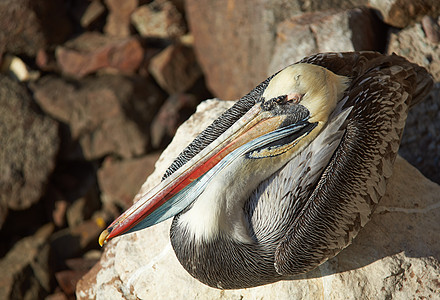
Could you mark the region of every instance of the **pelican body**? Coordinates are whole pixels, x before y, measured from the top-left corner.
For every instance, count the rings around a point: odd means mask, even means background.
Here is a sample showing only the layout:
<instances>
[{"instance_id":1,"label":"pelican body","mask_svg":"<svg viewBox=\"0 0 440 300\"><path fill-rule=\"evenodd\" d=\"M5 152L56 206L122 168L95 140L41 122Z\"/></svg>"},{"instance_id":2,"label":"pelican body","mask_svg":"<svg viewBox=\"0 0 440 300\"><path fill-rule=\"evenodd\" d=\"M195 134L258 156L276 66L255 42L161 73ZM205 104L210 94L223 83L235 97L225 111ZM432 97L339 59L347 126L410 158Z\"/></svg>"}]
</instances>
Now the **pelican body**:
<instances>
[{"instance_id":1,"label":"pelican body","mask_svg":"<svg viewBox=\"0 0 440 300\"><path fill-rule=\"evenodd\" d=\"M221 289L233 289L251 287L271 283L310 271L345 248L369 220L374 209L385 192L387 180L390 176L409 108L426 96L432 85L432 79L425 70L396 55L386 56L372 52L316 54L288 67L268 78L224 113L198 136L177 158L166 172L161 183L145 195L115 221L101 234L100 245L116 236L148 227L174 216L170 233L171 242L178 260L193 277L210 286Z\"/></svg>"}]
</instances>

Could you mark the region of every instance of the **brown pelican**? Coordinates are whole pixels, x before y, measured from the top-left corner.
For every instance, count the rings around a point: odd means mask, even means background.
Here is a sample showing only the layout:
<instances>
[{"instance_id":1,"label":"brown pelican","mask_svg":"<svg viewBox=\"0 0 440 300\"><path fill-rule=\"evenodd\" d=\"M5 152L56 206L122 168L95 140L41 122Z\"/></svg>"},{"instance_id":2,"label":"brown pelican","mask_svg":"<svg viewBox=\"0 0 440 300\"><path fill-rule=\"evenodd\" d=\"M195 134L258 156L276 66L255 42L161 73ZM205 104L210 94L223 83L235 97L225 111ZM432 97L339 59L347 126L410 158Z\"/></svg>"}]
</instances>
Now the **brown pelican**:
<instances>
[{"instance_id":1,"label":"brown pelican","mask_svg":"<svg viewBox=\"0 0 440 300\"><path fill-rule=\"evenodd\" d=\"M432 79L425 70L395 55L387 56L372 52L316 54L288 67L264 81L204 130L177 158L164 175L162 182L113 222L100 236L100 245L116 236L148 227L174 216L170 234L172 246L181 264L193 277L210 286L223 289L245 288L270 283L312 270L347 246L369 219L376 205L385 192L387 180L390 176L409 108L422 99L430 90Z\"/></svg>"}]
</instances>

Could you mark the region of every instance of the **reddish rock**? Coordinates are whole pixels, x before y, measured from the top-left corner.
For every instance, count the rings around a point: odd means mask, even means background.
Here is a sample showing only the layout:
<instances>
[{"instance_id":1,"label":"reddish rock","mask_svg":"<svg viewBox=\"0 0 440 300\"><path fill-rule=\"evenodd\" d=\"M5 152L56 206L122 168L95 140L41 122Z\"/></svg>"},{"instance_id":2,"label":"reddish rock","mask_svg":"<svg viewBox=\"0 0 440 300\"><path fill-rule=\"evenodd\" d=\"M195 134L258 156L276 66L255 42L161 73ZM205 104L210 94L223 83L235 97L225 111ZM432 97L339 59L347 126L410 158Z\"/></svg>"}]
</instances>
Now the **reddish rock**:
<instances>
[{"instance_id":1,"label":"reddish rock","mask_svg":"<svg viewBox=\"0 0 440 300\"><path fill-rule=\"evenodd\" d=\"M268 71L275 47L275 34L277 25L285 20L302 13L311 11L354 7L367 2L366 0L352 1L323 1L319 0L303 1L280 0L275 2L260 0L229 1L225 0L186 0L186 13L191 33L194 37L194 48L206 78L208 86L217 97L224 99L238 99L250 91L259 83L272 74Z\"/></svg>"},{"instance_id":2,"label":"reddish rock","mask_svg":"<svg viewBox=\"0 0 440 300\"><path fill-rule=\"evenodd\" d=\"M117 161L110 157L106 158L102 166L98 171L98 179L101 190L103 202L116 204L118 206L125 209L132 205L134 197L147 177L153 172L155 163L160 155L158 154L151 154L140 158L129 160Z\"/></svg>"},{"instance_id":3,"label":"reddish rock","mask_svg":"<svg viewBox=\"0 0 440 300\"><path fill-rule=\"evenodd\" d=\"M55 277L58 283L58 284L62 290L67 296L71 296L74 294L76 285L77 283L86 272L84 271L79 271L66 270L59 272L55 273Z\"/></svg>"},{"instance_id":4,"label":"reddish rock","mask_svg":"<svg viewBox=\"0 0 440 300\"><path fill-rule=\"evenodd\" d=\"M66 221L66 213L68 205L68 202L64 200L59 200L54 203L54 209L52 213L52 216L54 223L57 227L61 227L65 225Z\"/></svg>"},{"instance_id":5,"label":"reddish rock","mask_svg":"<svg viewBox=\"0 0 440 300\"><path fill-rule=\"evenodd\" d=\"M45 191L45 187L54 168L59 145L58 126L57 122L41 114L32 101L26 87L7 77L0 75L0 137L2 148L0 159L1 170L0 183L0 203L3 207L0 211L5 212L5 206L17 210L26 209L39 200ZM0 219L0 225L5 220Z\"/></svg>"},{"instance_id":6,"label":"reddish rock","mask_svg":"<svg viewBox=\"0 0 440 300\"><path fill-rule=\"evenodd\" d=\"M186 31L182 16L173 4L169 1L156 0L148 4L138 7L131 16L131 21L141 36L147 37L166 38L174 38L183 35Z\"/></svg>"},{"instance_id":7,"label":"reddish rock","mask_svg":"<svg viewBox=\"0 0 440 300\"><path fill-rule=\"evenodd\" d=\"M130 35L130 17L132 13L138 5L138 0L127 0L123 1L117 0L105 0L105 4L109 10L109 12L104 30L105 33L112 36L122 37L126 37Z\"/></svg>"},{"instance_id":8,"label":"reddish rock","mask_svg":"<svg viewBox=\"0 0 440 300\"><path fill-rule=\"evenodd\" d=\"M208 86L216 96L226 100L238 99L267 77L267 69L269 65L274 39L274 27L270 27L266 15L270 13L261 1L250 1L200 0L187 0L186 5L187 17L191 33L194 37L194 48L206 78Z\"/></svg>"},{"instance_id":9,"label":"reddish rock","mask_svg":"<svg viewBox=\"0 0 440 300\"><path fill-rule=\"evenodd\" d=\"M21 239L7 254L5 257L0 260L0 299L35 299L42 298L49 293L51 286L51 275L49 267L49 245L48 240L54 229L53 224L47 224L41 228L32 236Z\"/></svg>"},{"instance_id":10,"label":"reddish rock","mask_svg":"<svg viewBox=\"0 0 440 300\"><path fill-rule=\"evenodd\" d=\"M195 83L197 79L201 77L202 73L195 56L192 47L180 43L178 44L174 44L169 46L154 57L152 59L150 63L149 70L160 86L170 94L185 92Z\"/></svg>"},{"instance_id":11,"label":"reddish rock","mask_svg":"<svg viewBox=\"0 0 440 300\"><path fill-rule=\"evenodd\" d=\"M369 0L369 6L379 11L379 14L385 23L398 28L403 28L417 21L420 21L422 17L426 15L437 16L440 14L440 2L437 0L386 0L388 1L380 0Z\"/></svg>"},{"instance_id":12,"label":"reddish rock","mask_svg":"<svg viewBox=\"0 0 440 300\"><path fill-rule=\"evenodd\" d=\"M426 68L432 75L435 81L440 81L440 48L438 43L434 43L429 40L420 23L417 23L412 26L404 29L400 31L396 30L392 30L387 51L389 54L394 53L405 57L411 61Z\"/></svg>"},{"instance_id":13,"label":"reddish rock","mask_svg":"<svg viewBox=\"0 0 440 300\"><path fill-rule=\"evenodd\" d=\"M440 42L440 17L438 18L439 22L436 22L432 17L428 16L424 16L421 21L422 26L425 33L426 37L430 42L435 44Z\"/></svg>"},{"instance_id":14,"label":"reddish rock","mask_svg":"<svg viewBox=\"0 0 440 300\"><path fill-rule=\"evenodd\" d=\"M35 98L43 110L55 118L69 125L73 139L80 142L84 156L88 159L94 159L102 157L107 154L115 154L125 157L139 156L147 150L149 135L144 129L149 123L163 101L163 95L156 86L147 80L135 77L129 78L121 76L108 75L94 78L89 78L73 83L69 83L61 79L52 77L44 77L32 86Z\"/></svg>"},{"instance_id":15,"label":"reddish rock","mask_svg":"<svg viewBox=\"0 0 440 300\"><path fill-rule=\"evenodd\" d=\"M82 77L86 75L102 69L111 68L127 73L131 73L138 69L142 61L144 53L143 49L138 40L134 37L122 38L114 38L105 36L95 32L86 32L77 38L68 42L63 46L56 47L56 58L59 66L64 74L76 77Z\"/></svg>"},{"instance_id":16,"label":"reddish rock","mask_svg":"<svg viewBox=\"0 0 440 300\"><path fill-rule=\"evenodd\" d=\"M269 73L274 73L285 67L302 59L303 57L317 53L337 51L374 50L378 51L384 48L385 42L380 42L385 40L384 29L377 25L378 21L377 18L371 10L363 8L355 8L355 9L335 11L336 10L329 10L320 12L306 13L296 17L286 20L278 25L274 54L269 69Z\"/></svg>"},{"instance_id":17,"label":"reddish rock","mask_svg":"<svg viewBox=\"0 0 440 300\"><path fill-rule=\"evenodd\" d=\"M155 117L151 126L151 141L154 148L158 148L166 146L174 136L178 127L194 113L198 102L195 96L190 94L176 94L169 97L163 105Z\"/></svg>"},{"instance_id":18,"label":"reddish rock","mask_svg":"<svg viewBox=\"0 0 440 300\"><path fill-rule=\"evenodd\" d=\"M39 49L37 53L35 60L35 62L39 69L46 71L58 72L58 66L53 52L50 52L43 49Z\"/></svg>"}]
</instances>

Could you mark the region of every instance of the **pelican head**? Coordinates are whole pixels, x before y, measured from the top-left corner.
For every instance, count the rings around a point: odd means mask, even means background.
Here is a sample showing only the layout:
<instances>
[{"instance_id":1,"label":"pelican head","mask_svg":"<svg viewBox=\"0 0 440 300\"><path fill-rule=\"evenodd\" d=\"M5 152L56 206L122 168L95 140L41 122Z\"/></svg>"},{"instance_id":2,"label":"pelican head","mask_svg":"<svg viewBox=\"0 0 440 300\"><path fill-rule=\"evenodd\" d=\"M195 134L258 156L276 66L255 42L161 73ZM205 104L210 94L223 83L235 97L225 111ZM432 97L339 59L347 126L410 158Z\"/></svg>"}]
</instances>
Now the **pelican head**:
<instances>
[{"instance_id":1,"label":"pelican head","mask_svg":"<svg viewBox=\"0 0 440 300\"><path fill-rule=\"evenodd\" d=\"M368 221L375 206L385 192L386 180L390 177L408 107L414 99L423 98L432 83L424 70L397 56L386 57L372 52L322 54L306 58L303 62L289 66L266 80L241 99L208 127L182 152L168 169L161 183L144 195L102 232L98 242L102 245L114 237L146 228L173 217L170 236L175 253L184 268L193 276L204 283L217 288L245 288L269 283L311 270L346 247L362 226Z\"/></svg>"}]
</instances>

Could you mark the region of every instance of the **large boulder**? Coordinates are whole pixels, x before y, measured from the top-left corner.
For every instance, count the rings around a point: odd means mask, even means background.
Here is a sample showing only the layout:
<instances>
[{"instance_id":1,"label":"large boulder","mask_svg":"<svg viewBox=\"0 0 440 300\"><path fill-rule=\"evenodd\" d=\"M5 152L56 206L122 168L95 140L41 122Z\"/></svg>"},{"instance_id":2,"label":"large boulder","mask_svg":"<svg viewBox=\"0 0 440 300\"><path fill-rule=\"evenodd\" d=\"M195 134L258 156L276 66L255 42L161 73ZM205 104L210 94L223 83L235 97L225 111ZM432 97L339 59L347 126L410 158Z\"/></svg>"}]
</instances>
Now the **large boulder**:
<instances>
[{"instance_id":1,"label":"large boulder","mask_svg":"<svg viewBox=\"0 0 440 300\"><path fill-rule=\"evenodd\" d=\"M380 298L412 299L416 297L427 298L435 297L439 287L440 265L440 241L437 236L440 229L440 203L438 197L440 186L428 180L399 156L394 167L394 174L388 183L387 192L370 221L350 246L344 250L340 254L309 273L285 281L254 288L224 291L208 287L191 277L181 266L175 256L169 241L170 220L148 229L114 239L107 244L101 260L77 285L77 299L220 299L288 299L318 299L327 298L335 299ZM179 128L173 141L158 160L155 171L144 184L138 196L158 183L164 171L181 150L204 128L208 125L222 112L232 104L229 102L214 100L202 103L195 114Z\"/></svg>"},{"instance_id":2,"label":"large boulder","mask_svg":"<svg viewBox=\"0 0 440 300\"><path fill-rule=\"evenodd\" d=\"M209 87L216 96L225 99L236 99L248 92L257 84L273 73L268 70L276 47L277 31L277 26L284 21L306 12L324 11L331 9L347 9L367 4L367 0L359 0L343 1L339 0L325 1L319 0L303 1L279 0L273 1L255 0L234 1L220 0L186 0L186 14L191 33L194 37L194 47ZM336 20L339 18L329 17L333 22L325 28L328 38L342 45L338 49L348 51L352 50L352 45L338 40L342 32L352 25ZM356 28L364 26L364 31L370 31L369 18L361 17L355 23ZM283 37L300 42L301 36L292 35ZM319 23L316 19L310 19L311 22ZM355 50L365 50L360 47Z\"/></svg>"},{"instance_id":3,"label":"large boulder","mask_svg":"<svg viewBox=\"0 0 440 300\"><path fill-rule=\"evenodd\" d=\"M47 45L61 43L69 36L72 31L72 25L67 14L67 5L65 1L61 0L1 0L0 4L0 54L6 52L31 56L35 56L38 50L47 46Z\"/></svg>"},{"instance_id":4,"label":"large boulder","mask_svg":"<svg viewBox=\"0 0 440 300\"><path fill-rule=\"evenodd\" d=\"M58 135L58 123L47 116L43 115L32 99L25 86L4 75L0 75L0 138L1 142L0 153L0 228L1 228L8 209L19 210L27 209L40 200L44 193L51 174L54 169L60 142Z\"/></svg>"},{"instance_id":5,"label":"large boulder","mask_svg":"<svg viewBox=\"0 0 440 300\"><path fill-rule=\"evenodd\" d=\"M318 53L327 52L338 52L361 50L378 50L382 48L384 35L380 33L382 27L378 24L376 15L370 9L362 8L354 8L346 10L330 10L307 13L288 19L278 24L276 33L277 37L275 42L273 54L268 70L268 74L272 74L302 59L303 57Z\"/></svg>"}]
</instances>

